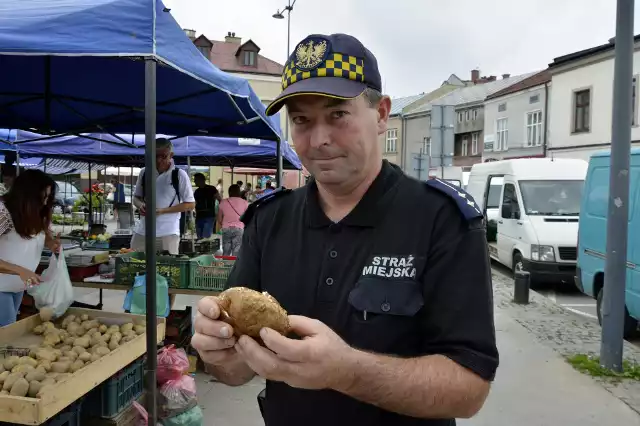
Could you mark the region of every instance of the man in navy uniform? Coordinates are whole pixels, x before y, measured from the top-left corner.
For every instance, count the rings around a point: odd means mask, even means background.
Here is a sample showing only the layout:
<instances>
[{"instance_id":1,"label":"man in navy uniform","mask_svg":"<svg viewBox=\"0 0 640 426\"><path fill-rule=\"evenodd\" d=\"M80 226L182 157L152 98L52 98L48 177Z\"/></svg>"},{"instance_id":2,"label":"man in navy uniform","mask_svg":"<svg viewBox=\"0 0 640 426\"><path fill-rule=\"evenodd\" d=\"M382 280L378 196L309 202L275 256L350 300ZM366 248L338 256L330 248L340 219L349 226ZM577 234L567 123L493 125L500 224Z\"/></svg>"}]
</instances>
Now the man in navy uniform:
<instances>
[{"instance_id":1,"label":"man in navy uniform","mask_svg":"<svg viewBox=\"0 0 640 426\"><path fill-rule=\"evenodd\" d=\"M483 217L472 198L455 186L434 178L422 183L406 176L398 167L383 160L378 136L386 133L391 101L381 94L381 80L375 56L356 39L346 34L311 35L298 44L285 66L281 93L267 109L269 115L287 106L296 151L313 178L307 186L293 191L280 189L252 204L244 216L245 231L241 250L227 286L243 286L270 293L287 309L295 336L285 337L270 329L260 331L266 348L247 336L236 338L231 326L220 321L216 297L201 299L192 344L197 349L212 375L231 386L245 383L257 374L268 380L261 407L266 426L365 425L369 426L454 425L456 418L469 418L479 411L487 396L498 365L493 316L491 276Z\"/></svg>"}]
</instances>

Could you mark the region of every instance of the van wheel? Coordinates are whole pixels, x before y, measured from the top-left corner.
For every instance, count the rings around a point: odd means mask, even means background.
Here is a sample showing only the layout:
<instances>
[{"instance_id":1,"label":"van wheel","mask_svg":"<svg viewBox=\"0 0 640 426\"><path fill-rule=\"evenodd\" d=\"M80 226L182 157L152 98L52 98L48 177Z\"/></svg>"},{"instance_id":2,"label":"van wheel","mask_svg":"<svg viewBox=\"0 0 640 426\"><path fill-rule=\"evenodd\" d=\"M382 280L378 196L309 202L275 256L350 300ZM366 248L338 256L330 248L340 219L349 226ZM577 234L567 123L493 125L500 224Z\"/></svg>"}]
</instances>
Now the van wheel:
<instances>
[{"instance_id":1,"label":"van wheel","mask_svg":"<svg viewBox=\"0 0 640 426\"><path fill-rule=\"evenodd\" d=\"M514 278L515 280L516 273L525 271L524 267L523 258L521 254L522 253L516 252L513 257L512 269Z\"/></svg>"},{"instance_id":2,"label":"van wheel","mask_svg":"<svg viewBox=\"0 0 640 426\"><path fill-rule=\"evenodd\" d=\"M636 333L638 329L638 321L631 317L625 305L624 319L623 330L623 337L626 339L633 337ZM602 308L604 293L604 288L601 288L597 296L597 315L599 323L602 327Z\"/></svg>"}]
</instances>

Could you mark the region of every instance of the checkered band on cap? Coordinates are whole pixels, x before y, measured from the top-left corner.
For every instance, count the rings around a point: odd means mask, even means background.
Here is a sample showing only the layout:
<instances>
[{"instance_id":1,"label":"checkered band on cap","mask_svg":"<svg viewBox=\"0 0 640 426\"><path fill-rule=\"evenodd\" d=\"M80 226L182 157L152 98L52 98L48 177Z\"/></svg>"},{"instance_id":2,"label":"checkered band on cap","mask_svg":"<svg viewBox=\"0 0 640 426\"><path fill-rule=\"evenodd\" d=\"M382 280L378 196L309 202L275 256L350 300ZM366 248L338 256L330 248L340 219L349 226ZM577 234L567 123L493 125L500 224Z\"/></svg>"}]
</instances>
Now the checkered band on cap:
<instances>
[{"instance_id":1,"label":"checkered band on cap","mask_svg":"<svg viewBox=\"0 0 640 426\"><path fill-rule=\"evenodd\" d=\"M327 59L315 68L310 70L301 70L297 68L294 60L290 60L285 67L282 79L282 91L292 84L306 79L318 77L338 77L364 83L365 79L364 72L364 59L338 53L333 53L328 55Z\"/></svg>"}]
</instances>

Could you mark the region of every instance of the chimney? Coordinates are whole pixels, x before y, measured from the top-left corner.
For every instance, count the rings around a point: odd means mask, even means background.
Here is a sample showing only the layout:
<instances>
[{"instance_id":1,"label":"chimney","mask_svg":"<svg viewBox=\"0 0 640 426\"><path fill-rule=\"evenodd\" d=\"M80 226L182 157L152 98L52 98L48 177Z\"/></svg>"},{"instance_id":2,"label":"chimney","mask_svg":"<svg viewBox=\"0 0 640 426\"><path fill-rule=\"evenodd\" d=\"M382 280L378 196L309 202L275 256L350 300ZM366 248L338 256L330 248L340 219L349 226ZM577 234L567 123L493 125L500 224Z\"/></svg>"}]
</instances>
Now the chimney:
<instances>
[{"instance_id":1,"label":"chimney","mask_svg":"<svg viewBox=\"0 0 640 426\"><path fill-rule=\"evenodd\" d=\"M228 32L226 37L225 38L225 42L230 43L234 43L239 45L243 43L241 43L241 38L236 36L235 32Z\"/></svg>"},{"instance_id":2,"label":"chimney","mask_svg":"<svg viewBox=\"0 0 640 426\"><path fill-rule=\"evenodd\" d=\"M510 78L510 74L508 73L504 73L503 75L502 73L502 78L505 79L506 79Z\"/></svg>"},{"instance_id":3,"label":"chimney","mask_svg":"<svg viewBox=\"0 0 640 426\"><path fill-rule=\"evenodd\" d=\"M471 80L474 84L475 83L480 79L480 70L476 69L475 69L471 71Z\"/></svg>"},{"instance_id":4,"label":"chimney","mask_svg":"<svg viewBox=\"0 0 640 426\"><path fill-rule=\"evenodd\" d=\"M188 36L191 41L194 41L196 37L194 36L196 35L195 30L189 29L184 29L185 34Z\"/></svg>"}]
</instances>

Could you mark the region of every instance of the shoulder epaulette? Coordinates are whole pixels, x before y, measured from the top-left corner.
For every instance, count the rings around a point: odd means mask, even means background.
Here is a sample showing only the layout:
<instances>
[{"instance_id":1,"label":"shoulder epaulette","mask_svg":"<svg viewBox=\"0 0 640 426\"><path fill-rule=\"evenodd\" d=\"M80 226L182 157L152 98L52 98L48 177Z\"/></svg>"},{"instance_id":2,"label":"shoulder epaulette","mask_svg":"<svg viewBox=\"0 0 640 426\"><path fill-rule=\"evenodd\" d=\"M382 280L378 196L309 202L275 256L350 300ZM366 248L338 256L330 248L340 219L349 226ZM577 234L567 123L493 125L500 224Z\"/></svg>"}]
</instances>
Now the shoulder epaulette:
<instances>
[{"instance_id":1,"label":"shoulder epaulette","mask_svg":"<svg viewBox=\"0 0 640 426\"><path fill-rule=\"evenodd\" d=\"M430 178L426 181L426 185L448 196L455 201L459 209L465 218L469 221L473 219L480 218L484 216L482 212L471 195L467 193L462 189L449 182L436 178Z\"/></svg>"},{"instance_id":2,"label":"shoulder epaulette","mask_svg":"<svg viewBox=\"0 0 640 426\"><path fill-rule=\"evenodd\" d=\"M283 197L285 195L289 194L293 191L284 187L281 187L276 189L270 193L256 200L249 205L246 210L240 218L240 219L245 225L249 224L255 214L257 209L271 202L276 199Z\"/></svg>"}]
</instances>

